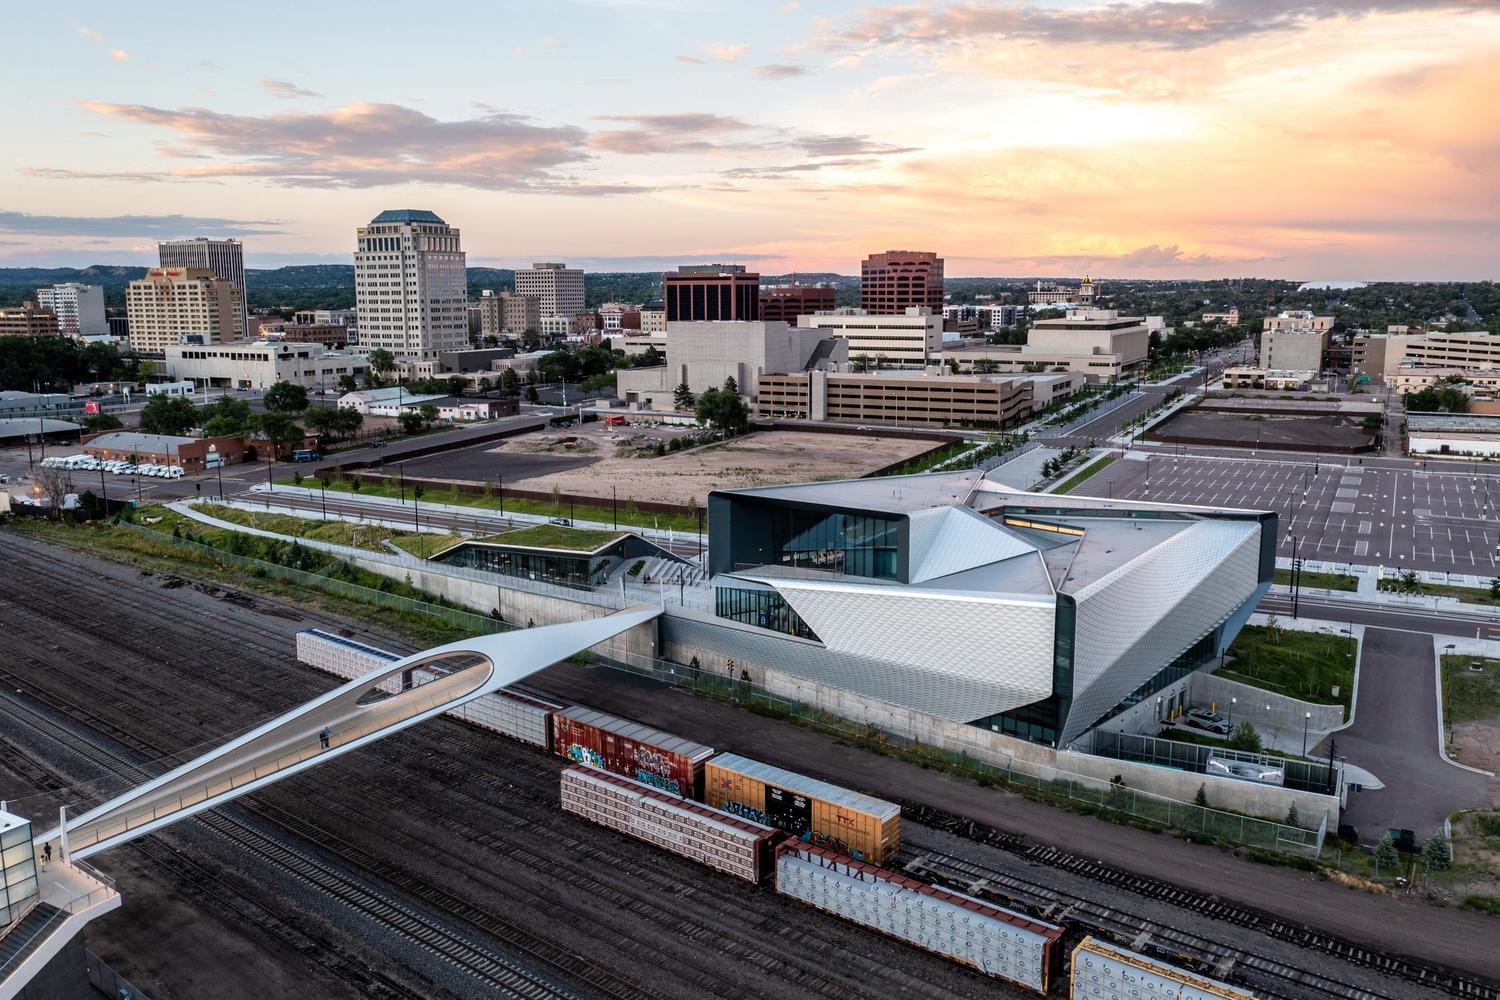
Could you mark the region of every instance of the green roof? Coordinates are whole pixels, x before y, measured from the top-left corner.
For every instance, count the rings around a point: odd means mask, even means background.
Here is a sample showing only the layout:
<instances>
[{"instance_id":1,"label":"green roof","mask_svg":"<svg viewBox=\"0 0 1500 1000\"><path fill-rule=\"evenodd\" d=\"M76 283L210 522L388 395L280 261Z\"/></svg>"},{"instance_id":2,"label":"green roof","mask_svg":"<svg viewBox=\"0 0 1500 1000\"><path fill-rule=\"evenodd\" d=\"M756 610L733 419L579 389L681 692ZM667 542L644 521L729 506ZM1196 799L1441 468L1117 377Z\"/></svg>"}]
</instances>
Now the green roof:
<instances>
[{"instance_id":1,"label":"green roof","mask_svg":"<svg viewBox=\"0 0 1500 1000\"><path fill-rule=\"evenodd\" d=\"M537 549L550 549L581 553L593 553L625 536L628 532L605 529L590 529L567 527L550 524L540 524L495 535L486 536L473 540L479 543Z\"/></svg>"}]
</instances>

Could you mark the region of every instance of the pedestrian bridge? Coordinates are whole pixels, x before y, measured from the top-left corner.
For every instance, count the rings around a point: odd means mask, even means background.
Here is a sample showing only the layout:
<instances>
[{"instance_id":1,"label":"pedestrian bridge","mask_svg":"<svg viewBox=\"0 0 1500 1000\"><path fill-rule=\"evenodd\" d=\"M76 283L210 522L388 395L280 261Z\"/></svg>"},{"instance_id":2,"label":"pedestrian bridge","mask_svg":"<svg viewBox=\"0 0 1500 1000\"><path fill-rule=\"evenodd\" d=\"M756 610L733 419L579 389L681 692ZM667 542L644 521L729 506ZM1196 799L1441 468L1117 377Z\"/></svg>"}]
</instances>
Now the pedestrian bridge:
<instances>
[{"instance_id":1,"label":"pedestrian bridge","mask_svg":"<svg viewBox=\"0 0 1500 1000\"><path fill-rule=\"evenodd\" d=\"M66 857L81 859L124 843L421 722L518 680L659 616L660 607L634 607L600 618L476 637L418 653L348 683L269 722L212 751L34 838L37 846L50 842ZM440 676L392 694L404 675L420 667L435 668Z\"/></svg>"}]
</instances>

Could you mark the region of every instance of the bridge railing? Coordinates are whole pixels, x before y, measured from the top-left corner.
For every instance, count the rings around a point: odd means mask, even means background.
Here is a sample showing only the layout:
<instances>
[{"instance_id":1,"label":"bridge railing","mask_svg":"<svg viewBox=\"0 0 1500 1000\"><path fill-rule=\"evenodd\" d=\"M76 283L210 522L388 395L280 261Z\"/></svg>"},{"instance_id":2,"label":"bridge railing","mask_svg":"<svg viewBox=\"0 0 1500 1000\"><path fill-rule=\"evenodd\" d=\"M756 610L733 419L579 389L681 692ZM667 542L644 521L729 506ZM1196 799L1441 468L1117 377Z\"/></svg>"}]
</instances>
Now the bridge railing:
<instances>
[{"instance_id":1,"label":"bridge railing","mask_svg":"<svg viewBox=\"0 0 1500 1000\"><path fill-rule=\"evenodd\" d=\"M352 726L333 728L328 748L323 746L317 732L287 749L260 757L226 774L218 775L179 794L165 798L152 798L150 803L133 808L126 805L120 813L108 813L95 819L80 818L76 827L70 825L68 832L69 852L74 853L111 840L204 802L221 796L366 736L447 704L482 683L482 676L470 686L456 691L451 686L442 693L403 700L396 711L369 711Z\"/></svg>"}]
</instances>

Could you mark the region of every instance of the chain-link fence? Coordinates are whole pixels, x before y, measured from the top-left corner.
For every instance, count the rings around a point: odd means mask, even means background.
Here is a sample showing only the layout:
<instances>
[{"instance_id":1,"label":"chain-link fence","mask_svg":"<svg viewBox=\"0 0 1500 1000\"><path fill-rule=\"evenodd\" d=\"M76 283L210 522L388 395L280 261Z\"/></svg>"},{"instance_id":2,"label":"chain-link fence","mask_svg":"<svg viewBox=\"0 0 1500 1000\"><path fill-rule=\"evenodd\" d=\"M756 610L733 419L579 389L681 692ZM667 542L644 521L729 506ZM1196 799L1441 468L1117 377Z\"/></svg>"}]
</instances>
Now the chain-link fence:
<instances>
[{"instance_id":1,"label":"chain-link fence","mask_svg":"<svg viewBox=\"0 0 1500 1000\"><path fill-rule=\"evenodd\" d=\"M1124 783L1083 775L1054 766L1016 758L976 739L957 748L931 746L844 719L813 706L771 691L754 681L721 676L669 661L614 651L597 658L614 669L650 678L744 706L754 711L791 719L861 747L971 777L982 785L1001 785L1036 798L1082 805L1101 812L1118 814L1199 836L1279 853L1290 853L1316 858L1321 851L1325 829L1311 830L1181 801L1130 787Z\"/></svg>"},{"instance_id":2,"label":"chain-link fence","mask_svg":"<svg viewBox=\"0 0 1500 1000\"><path fill-rule=\"evenodd\" d=\"M409 614L424 616L477 635L506 631L516 626L495 618L443 605L411 598L381 590L231 552L124 521L120 525L141 536L198 553L225 566L246 569L256 576L313 588L336 596ZM335 561L326 569L336 571L341 564Z\"/></svg>"}]
</instances>

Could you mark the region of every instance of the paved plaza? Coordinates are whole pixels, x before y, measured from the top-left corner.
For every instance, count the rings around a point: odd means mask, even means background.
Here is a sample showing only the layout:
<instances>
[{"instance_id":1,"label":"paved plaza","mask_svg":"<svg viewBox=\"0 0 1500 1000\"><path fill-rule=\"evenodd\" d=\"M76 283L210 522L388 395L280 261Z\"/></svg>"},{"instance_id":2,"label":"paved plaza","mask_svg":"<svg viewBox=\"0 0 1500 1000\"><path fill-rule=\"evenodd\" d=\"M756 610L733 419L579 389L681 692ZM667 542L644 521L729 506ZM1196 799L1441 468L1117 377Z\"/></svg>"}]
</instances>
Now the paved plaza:
<instances>
[{"instance_id":1,"label":"paved plaza","mask_svg":"<svg viewBox=\"0 0 1500 1000\"><path fill-rule=\"evenodd\" d=\"M1277 456L1200 457L1159 450L1148 453L1135 451L1080 486L1078 494L1211 506L1230 506L1275 510L1281 518L1278 555L1296 555L1315 560L1491 576L1500 572L1497 548L1500 544L1500 476L1489 470L1448 463L1400 469L1366 467L1357 459L1291 461Z\"/></svg>"}]
</instances>

